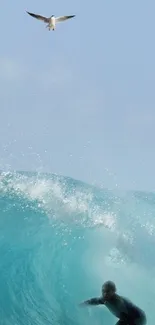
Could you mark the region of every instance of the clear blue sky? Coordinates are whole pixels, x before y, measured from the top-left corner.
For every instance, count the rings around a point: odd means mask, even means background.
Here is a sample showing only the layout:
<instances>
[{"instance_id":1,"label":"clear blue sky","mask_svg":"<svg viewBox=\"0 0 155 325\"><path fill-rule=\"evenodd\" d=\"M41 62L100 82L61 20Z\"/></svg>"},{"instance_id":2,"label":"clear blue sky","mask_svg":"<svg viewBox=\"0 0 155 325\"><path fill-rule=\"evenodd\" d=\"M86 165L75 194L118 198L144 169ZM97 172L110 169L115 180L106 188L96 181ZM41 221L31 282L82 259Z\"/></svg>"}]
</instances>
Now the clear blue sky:
<instances>
[{"instance_id":1,"label":"clear blue sky","mask_svg":"<svg viewBox=\"0 0 155 325\"><path fill-rule=\"evenodd\" d=\"M155 150L155 6L154 0L134 0L126 1L122 0L72 1L31 0L15 1L5 0L1 5L0 31L1 37L0 64L0 106L1 110L0 127L0 168L22 170L39 170L58 173L76 178L92 183L101 184L109 187L130 188L154 190ZM58 25L55 32L48 32L43 23L34 19L26 14L25 10L49 16L53 15L76 14L76 18Z\"/></svg>"}]
</instances>

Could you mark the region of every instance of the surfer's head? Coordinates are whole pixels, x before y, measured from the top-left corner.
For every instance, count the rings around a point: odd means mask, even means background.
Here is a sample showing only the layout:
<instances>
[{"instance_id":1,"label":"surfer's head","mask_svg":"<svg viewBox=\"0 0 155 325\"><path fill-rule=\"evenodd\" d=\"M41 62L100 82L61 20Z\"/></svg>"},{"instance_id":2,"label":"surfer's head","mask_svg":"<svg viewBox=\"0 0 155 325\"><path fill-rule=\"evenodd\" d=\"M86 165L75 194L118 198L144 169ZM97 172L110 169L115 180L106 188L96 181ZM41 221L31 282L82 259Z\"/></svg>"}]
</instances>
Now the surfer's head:
<instances>
[{"instance_id":1,"label":"surfer's head","mask_svg":"<svg viewBox=\"0 0 155 325\"><path fill-rule=\"evenodd\" d=\"M102 296L106 299L110 299L114 294L115 296L116 291L116 287L114 282L110 281L107 281L103 284L102 289Z\"/></svg>"}]
</instances>

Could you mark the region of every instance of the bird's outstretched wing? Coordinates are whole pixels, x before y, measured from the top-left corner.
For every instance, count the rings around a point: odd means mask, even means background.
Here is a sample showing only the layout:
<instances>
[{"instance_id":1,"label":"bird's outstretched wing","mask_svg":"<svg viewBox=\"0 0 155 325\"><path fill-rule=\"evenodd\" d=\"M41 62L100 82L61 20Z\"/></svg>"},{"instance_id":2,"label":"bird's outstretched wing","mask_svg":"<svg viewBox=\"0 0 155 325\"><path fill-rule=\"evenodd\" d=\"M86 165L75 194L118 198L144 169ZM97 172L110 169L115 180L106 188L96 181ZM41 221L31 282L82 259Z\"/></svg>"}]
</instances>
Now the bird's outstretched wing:
<instances>
[{"instance_id":1,"label":"bird's outstretched wing","mask_svg":"<svg viewBox=\"0 0 155 325\"><path fill-rule=\"evenodd\" d=\"M48 23L49 22L49 18L42 16L37 14L31 13L27 11L28 14L33 17L46 23Z\"/></svg>"},{"instance_id":2,"label":"bird's outstretched wing","mask_svg":"<svg viewBox=\"0 0 155 325\"><path fill-rule=\"evenodd\" d=\"M72 15L68 16L61 16L56 18L56 22L61 22L72 18L76 16L75 15Z\"/></svg>"}]
</instances>

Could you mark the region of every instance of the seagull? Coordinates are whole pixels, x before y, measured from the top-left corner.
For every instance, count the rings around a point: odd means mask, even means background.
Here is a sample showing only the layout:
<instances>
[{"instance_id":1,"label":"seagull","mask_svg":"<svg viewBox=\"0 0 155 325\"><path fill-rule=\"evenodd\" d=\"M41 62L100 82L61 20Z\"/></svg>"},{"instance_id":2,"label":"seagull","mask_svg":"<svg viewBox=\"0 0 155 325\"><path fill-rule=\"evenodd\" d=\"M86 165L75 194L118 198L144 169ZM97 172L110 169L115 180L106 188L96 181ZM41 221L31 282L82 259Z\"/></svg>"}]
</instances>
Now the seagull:
<instances>
[{"instance_id":1,"label":"seagull","mask_svg":"<svg viewBox=\"0 0 155 325\"><path fill-rule=\"evenodd\" d=\"M65 21L66 20L70 19L76 16L74 15L64 16L56 17L53 15L50 17L45 17L37 14L31 13L27 11L28 14L33 17L37 19L42 21L47 24L46 27L47 28L48 28L50 32L51 28L54 32L56 25L56 23Z\"/></svg>"}]
</instances>

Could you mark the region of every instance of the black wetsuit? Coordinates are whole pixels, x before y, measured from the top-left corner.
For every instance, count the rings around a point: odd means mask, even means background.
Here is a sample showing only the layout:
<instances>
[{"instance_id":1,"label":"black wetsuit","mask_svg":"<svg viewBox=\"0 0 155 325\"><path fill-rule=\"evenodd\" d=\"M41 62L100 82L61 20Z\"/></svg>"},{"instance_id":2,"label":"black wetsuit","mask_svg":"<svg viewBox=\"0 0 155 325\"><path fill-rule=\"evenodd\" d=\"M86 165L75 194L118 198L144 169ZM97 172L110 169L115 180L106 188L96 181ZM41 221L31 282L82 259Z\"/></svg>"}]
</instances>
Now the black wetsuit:
<instances>
[{"instance_id":1,"label":"black wetsuit","mask_svg":"<svg viewBox=\"0 0 155 325\"><path fill-rule=\"evenodd\" d=\"M100 304L104 305L108 308L110 312L114 314L119 320L116 325L146 325L146 316L143 310L142 310L126 298L123 297L116 294L111 298L107 300L106 301L103 297L97 298L93 298L89 300L85 301L85 304L94 305L100 305Z\"/></svg>"}]
</instances>

